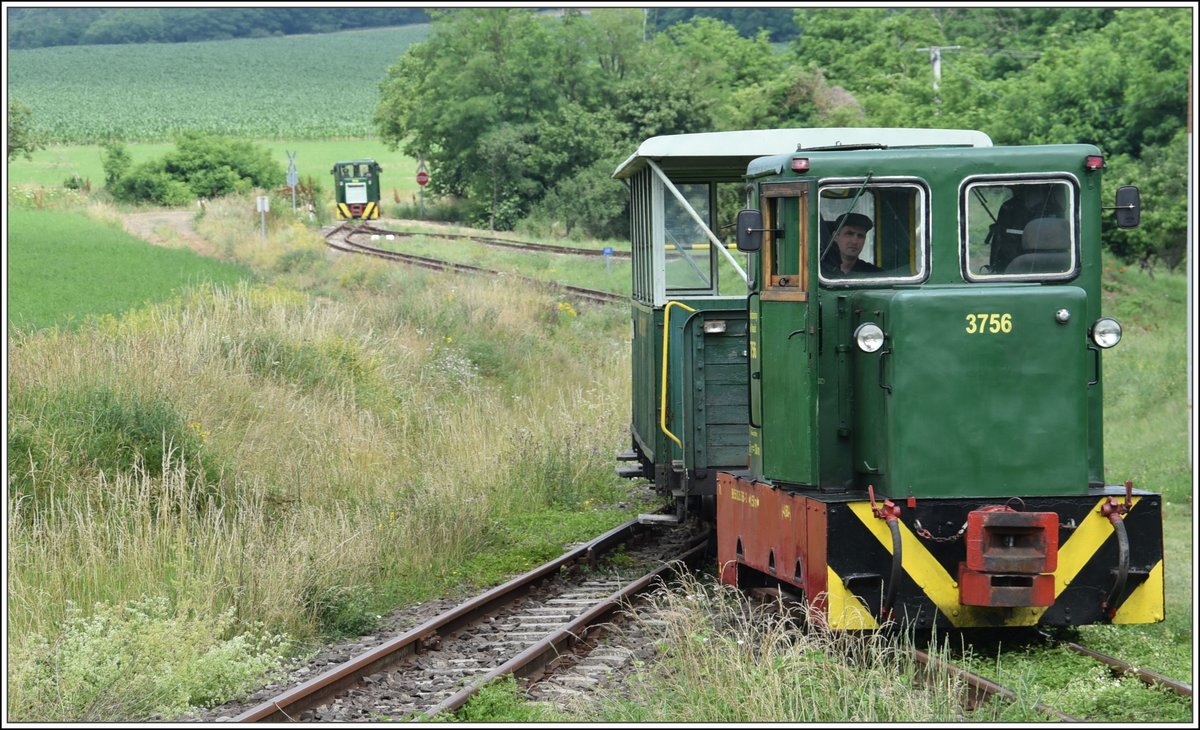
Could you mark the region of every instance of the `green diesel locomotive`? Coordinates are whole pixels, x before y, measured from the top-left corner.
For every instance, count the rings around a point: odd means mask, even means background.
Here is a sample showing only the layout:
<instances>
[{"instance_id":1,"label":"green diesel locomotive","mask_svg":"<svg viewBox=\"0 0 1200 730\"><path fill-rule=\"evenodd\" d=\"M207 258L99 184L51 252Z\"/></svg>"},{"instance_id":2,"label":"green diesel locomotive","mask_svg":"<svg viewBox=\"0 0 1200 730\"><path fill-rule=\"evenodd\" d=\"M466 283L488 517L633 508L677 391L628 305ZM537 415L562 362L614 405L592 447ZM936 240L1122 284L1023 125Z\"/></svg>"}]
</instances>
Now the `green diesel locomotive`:
<instances>
[{"instance_id":1,"label":"green diesel locomotive","mask_svg":"<svg viewBox=\"0 0 1200 730\"><path fill-rule=\"evenodd\" d=\"M380 185L379 176L382 168L376 161L368 159L335 162L331 172L334 177L334 186L336 198L336 215L338 220L359 220L378 219L380 215Z\"/></svg>"},{"instance_id":2,"label":"green diesel locomotive","mask_svg":"<svg viewBox=\"0 0 1200 730\"><path fill-rule=\"evenodd\" d=\"M1090 145L994 146L985 134L967 129L769 129L656 137L646 141L614 173L629 185L633 268L632 323L632 468L675 501L677 521L691 511L715 522L719 572L724 583L780 587L807 602L811 615L834 629L871 629L892 621L920 627L983 627L1158 622L1164 615L1161 496L1104 480L1102 352L1120 341L1120 325L1101 313L1101 224L1110 217L1120 226L1138 225L1137 188L1120 188L1115 207L1101 203L1102 152Z\"/></svg>"}]
</instances>

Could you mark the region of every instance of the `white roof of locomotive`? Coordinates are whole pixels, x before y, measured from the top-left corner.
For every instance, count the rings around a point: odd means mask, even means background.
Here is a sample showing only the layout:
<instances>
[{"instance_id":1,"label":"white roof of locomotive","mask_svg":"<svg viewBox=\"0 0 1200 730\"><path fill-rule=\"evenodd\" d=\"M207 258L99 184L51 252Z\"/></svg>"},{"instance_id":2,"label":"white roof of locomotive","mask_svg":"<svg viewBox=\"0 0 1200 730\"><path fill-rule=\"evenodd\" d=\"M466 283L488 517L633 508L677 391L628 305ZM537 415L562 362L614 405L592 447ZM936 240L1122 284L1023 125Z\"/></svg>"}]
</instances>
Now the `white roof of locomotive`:
<instances>
[{"instance_id":1,"label":"white roof of locomotive","mask_svg":"<svg viewBox=\"0 0 1200 730\"><path fill-rule=\"evenodd\" d=\"M658 136L645 140L636 151L617 168L612 177L627 178L645 165L644 159L652 159L659 162L682 158L708 159L719 158L741 158L746 160L769 155L789 154L804 149L877 144L891 148L898 147L960 146L987 147L993 145L988 135L977 130L895 128L799 128L698 133Z\"/></svg>"}]
</instances>

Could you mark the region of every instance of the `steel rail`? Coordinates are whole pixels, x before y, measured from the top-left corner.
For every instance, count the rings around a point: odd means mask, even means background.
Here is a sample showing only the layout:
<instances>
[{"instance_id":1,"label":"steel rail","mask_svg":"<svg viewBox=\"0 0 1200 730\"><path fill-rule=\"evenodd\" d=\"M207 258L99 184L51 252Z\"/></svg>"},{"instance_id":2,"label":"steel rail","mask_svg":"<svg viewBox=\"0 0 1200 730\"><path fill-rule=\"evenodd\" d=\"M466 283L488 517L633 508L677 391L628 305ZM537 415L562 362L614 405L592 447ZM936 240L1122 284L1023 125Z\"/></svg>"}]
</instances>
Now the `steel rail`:
<instances>
[{"instance_id":1,"label":"steel rail","mask_svg":"<svg viewBox=\"0 0 1200 730\"><path fill-rule=\"evenodd\" d=\"M1075 653L1092 658L1108 666L1120 675L1127 675L1134 676L1145 684L1152 686L1159 684L1184 697L1193 697L1192 686L1164 676L1151 671L1138 668L1132 664L1072 642L1062 641L1061 644Z\"/></svg>"},{"instance_id":2,"label":"steel rail","mask_svg":"<svg viewBox=\"0 0 1200 730\"><path fill-rule=\"evenodd\" d=\"M422 236L450 240L465 240L474 241L482 244L531 251L541 251L551 253L567 255L576 255L598 257L607 255L601 250L571 247L549 244L524 242L512 240L463 234L454 234L411 231L398 231L376 227L368 224L360 226L361 230L379 234L409 237ZM631 258L631 252L625 251L614 251L611 256L618 258Z\"/></svg>"},{"instance_id":3,"label":"steel rail","mask_svg":"<svg viewBox=\"0 0 1200 730\"><path fill-rule=\"evenodd\" d=\"M981 694L984 699L989 698L994 695L999 695L1013 701L1019 701L1019 696L1012 690L972 672L931 656L923 651L913 649L914 655L918 661L927 667L941 669L961 679L974 691ZM1039 701L1034 704L1035 709L1061 721L1077 723L1082 720L1045 705Z\"/></svg>"},{"instance_id":4,"label":"steel rail","mask_svg":"<svg viewBox=\"0 0 1200 730\"><path fill-rule=\"evenodd\" d=\"M497 271L476 266L392 251L361 243L350 241L350 236L364 234L363 227L351 227L343 224L325 234L327 244L337 250L372 255L387 260L415 265L436 270L451 270L459 272L514 277L540 286L556 289L586 300L601 303L621 303L626 301L627 297L615 293L572 286L507 272ZM335 237L343 231L347 230L343 243L336 242Z\"/></svg>"},{"instance_id":5,"label":"steel rail","mask_svg":"<svg viewBox=\"0 0 1200 730\"><path fill-rule=\"evenodd\" d=\"M491 670L431 709L420 714L414 721L427 721L440 714L457 710L462 706L485 685L505 675L511 674L517 677L530 678L541 676L548 664L563 654L562 647L582 641L589 628L635 596L647 590L663 573L675 570L675 563L685 563L706 549L707 534L687 549L677 560L659 567L627 585L596 604L571 622L561 627L529 647L516 656Z\"/></svg>"},{"instance_id":6,"label":"steel rail","mask_svg":"<svg viewBox=\"0 0 1200 730\"><path fill-rule=\"evenodd\" d=\"M502 605L527 592L538 582L556 573L564 566L581 561L594 561L597 551L606 551L616 544L632 536L641 527L636 519L623 524L543 565L486 592L357 657L351 659L235 717L233 722L292 721L305 709L320 706L360 683L362 678L394 667L426 645L435 642L442 636L451 634L476 621Z\"/></svg>"}]
</instances>

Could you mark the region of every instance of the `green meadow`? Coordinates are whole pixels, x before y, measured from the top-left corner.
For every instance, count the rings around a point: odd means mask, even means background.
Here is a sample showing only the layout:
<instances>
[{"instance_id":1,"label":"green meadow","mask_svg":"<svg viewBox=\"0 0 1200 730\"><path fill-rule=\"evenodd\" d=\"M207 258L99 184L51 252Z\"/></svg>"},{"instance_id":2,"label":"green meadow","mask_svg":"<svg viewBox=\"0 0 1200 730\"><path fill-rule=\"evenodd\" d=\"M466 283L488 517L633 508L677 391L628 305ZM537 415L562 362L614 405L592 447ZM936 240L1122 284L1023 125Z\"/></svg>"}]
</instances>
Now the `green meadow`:
<instances>
[{"instance_id":1,"label":"green meadow","mask_svg":"<svg viewBox=\"0 0 1200 730\"><path fill-rule=\"evenodd\" d=\"M114 225L101 223L80 213L12 207L8 212L8 323L10 328L37 329L55 326L73 328L94 317L118 314L141 305L166 301L190 287L203 282L230 284L251 278L249 271L241 266L200 256L189 250L161 248L137 239Z\"/></svg>"}]
</instances>

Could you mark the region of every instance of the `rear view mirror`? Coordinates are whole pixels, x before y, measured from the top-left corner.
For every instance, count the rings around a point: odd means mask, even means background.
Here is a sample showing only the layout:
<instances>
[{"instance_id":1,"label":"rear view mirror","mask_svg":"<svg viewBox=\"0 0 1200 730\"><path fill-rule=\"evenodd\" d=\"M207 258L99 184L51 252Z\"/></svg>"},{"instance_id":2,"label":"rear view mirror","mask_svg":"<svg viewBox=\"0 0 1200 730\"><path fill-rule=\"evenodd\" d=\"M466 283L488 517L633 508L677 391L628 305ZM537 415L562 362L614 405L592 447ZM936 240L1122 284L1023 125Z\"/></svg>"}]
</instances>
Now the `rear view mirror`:
<instances>
[{"instance_id":1,"label":"rear view mirror","mask_svg":"<svg viewBox=\"0 0 1200 730\"><path fill-rule=\"evenodd\" d=\"M754 209L744 209L738 212L736 222L737 232L736 239L738 250L744 252L756 252L761 250L763 237L762 216L761 211Z\"/></svg>"},{"instance_id":2,"label":"rear view mirror","mask_svg":"<svg viewBox=\"0 0 1200 730\"><path fill-rule=\"evenodd\" d=\"M1134 228L1140 224L1140 190L1135 186L1121 186L1116 193L1116 221L1119 228Z\"/></svg>"}]
</instances>

